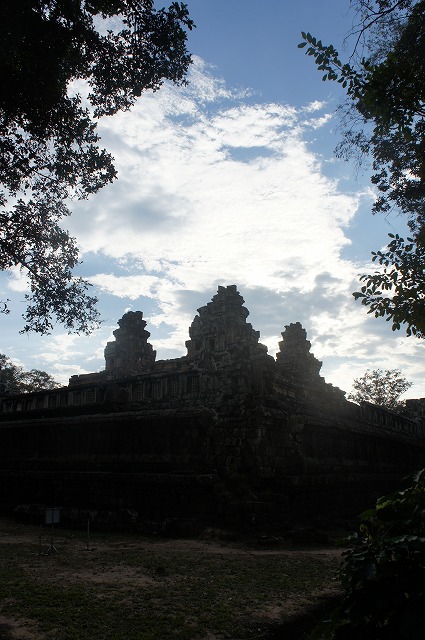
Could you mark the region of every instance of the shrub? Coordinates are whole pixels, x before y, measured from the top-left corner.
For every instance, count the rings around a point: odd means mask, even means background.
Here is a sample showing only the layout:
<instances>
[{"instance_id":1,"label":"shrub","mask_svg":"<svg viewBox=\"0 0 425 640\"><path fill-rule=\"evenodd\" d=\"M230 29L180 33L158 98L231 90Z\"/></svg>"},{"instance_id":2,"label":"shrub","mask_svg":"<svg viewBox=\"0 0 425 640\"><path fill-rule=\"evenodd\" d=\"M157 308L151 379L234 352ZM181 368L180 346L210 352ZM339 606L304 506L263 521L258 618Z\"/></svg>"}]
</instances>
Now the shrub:
<instances>
[{"instance_id":1,"label":"shrub","mask_svg":"<svg viewBox=\"0 0 425 640\"><path fill-rule=\"evenodd\" d=\"M405 489L379 499L375 507L361 514L360 534L353 537L353 548L345 552L340 571L340 577L345 593L341 603L328 620L321 624L312 635L313 639L328 640L422 640L425 636L425 468L409 477L409 485Z\"/></svg>"}]
</instances>

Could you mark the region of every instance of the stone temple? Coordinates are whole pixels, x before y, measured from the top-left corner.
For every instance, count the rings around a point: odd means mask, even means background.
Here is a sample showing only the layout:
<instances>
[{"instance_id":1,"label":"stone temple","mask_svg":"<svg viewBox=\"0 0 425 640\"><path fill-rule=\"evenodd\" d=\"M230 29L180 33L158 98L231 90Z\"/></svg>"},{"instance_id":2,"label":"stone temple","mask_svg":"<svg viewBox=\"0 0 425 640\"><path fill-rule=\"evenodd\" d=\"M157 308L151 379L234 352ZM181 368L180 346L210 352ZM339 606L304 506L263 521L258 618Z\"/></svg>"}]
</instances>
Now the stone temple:
<instances>
[{"instance_id":1,"label":"stone temple","mask_svg":"<svg viewBox=\"0 0 425 640\"><path fill-rule=\"evenodd\" d=\"M262 527L353 516L399 484L401 477L425 465L425 402L409 400L404 416L367 403L361 406L346 401L344 392L328 383L319 375L322 363L314 357L304 328L298 323L286 325L276 358L271 357L247 318L249 313L236 286L220 286L214 298L199 310L190 327L185 357L158 361L141 311L128 312L119 320L114 339L105 346L105 369L98 373L72 376L67 387L28 394L4 395L0 400L0 509L35 509L34 505L61 505L65 520L79 520L89 517L95 522L129 524L186 520L206 525L251 526L254 522Z\"/></svg>"}]
</instances>

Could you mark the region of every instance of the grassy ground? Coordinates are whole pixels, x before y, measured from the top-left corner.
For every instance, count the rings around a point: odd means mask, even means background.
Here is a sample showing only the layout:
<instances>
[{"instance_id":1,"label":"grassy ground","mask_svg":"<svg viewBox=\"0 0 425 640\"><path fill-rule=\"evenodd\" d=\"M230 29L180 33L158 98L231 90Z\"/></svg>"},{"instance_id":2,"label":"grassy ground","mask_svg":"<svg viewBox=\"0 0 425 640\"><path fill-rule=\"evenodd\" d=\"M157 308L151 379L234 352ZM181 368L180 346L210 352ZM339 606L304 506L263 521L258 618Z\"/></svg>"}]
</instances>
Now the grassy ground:
<instances>
[{"instance_id":1,"label":"grassy ground","mask_svg":"<svg viewBox=\"0 0 425 640\"><path fill-rule=\"evenodd\" d=\"M59 553L42 555L50 545L49 529L43 529L41 547L38 538L41 530L35 526L17 524L11 520L0 519L0 640L192 640L286 638L296 640L295 636L285 632L297 616L338 590L334 578L340 552L332 548L299 549L284 544L269 550L246 544L221 542L217 539L197 540L155 540L133 535L93 534L91 542L92 550L87 552L84 532L55 529L54 544Z\"/></svg>"}]
</instances>

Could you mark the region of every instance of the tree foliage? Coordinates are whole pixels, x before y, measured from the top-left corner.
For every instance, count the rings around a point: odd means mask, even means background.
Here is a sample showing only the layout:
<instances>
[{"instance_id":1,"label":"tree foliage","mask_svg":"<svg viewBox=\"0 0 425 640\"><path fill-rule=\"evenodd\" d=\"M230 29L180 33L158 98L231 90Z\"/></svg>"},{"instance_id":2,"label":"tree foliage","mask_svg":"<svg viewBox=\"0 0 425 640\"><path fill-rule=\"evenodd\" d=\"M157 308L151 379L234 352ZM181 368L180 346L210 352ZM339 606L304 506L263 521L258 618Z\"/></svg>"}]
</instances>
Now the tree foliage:
<instances>
[{"instance_id":1,"label":"tree foliage","mask_svg":"<svg viewBox=\"0 0 425 640\"><path fill-rule=\"evenodd\" d=\"M425 246L425 0L352 0L352 6L357 9L357 23L353 30L356 43L349 61L344 63L333 45L325 45L309 33L302 33L303 41L299 46L306 49L306 53L314 58L319 70L323 73L323 79L339 82L346 92L346 99L340 108L342 139L336 150L336 155L346 159L355 158L360 165L366 156L372 159L372 182L378 194L372 209L373 213L387 213L394 209L406 215L412 235L413 253L421 259ZM408 332L423 338L423 324L415 324L424 314L410 314L410 303L404 304L404 296L409 299L411 292L410 280L404 281L406 270L399 270L400 263L407 262L409 273L412 263L411 256L399 257L397 252L404 249L400 242L396 248L390 243L387 250L378 254L386 266L393 265L393 275L397 272L398 288L391 305L385 296L353 294L379 316L395 317L389 311L401 303L400 310L392 326L394 330L406 323ZM416 276L420 282L424 281L423 261L417 260L414 265ZM424 310L424 291L421 287L418 303ZM377 280L372 276L364 275L361 279Z\"/></svg>"},{"instance_id":2,"label":"tree foliage","mask_svg":"<svg viewBox=\"0 0 425 640\"><path fill-rule=\"evenodd\" d=\"M409 640L422 640L425 636L425 468L411 476L407 488L378 500L375 508L365 511L361 516L360 535L353 538L354 547L345 553L340 572L344 595L341 604L333 613L330 619L318 627L312 637L323 640Z\"/></svg>"},{"instance_id":3,"label":"tree foliage","mask_svg":"<svg viewBox=\"0 0 425 640\"><path fill-rule=\"evenodd\" d=\"M363 402L369 402L373 404L391 409L397 408L400 404L399 397L413 385L407 380L398 369L390 370L374 369L376 370L367 370L363 376L353 381L353 392L346 397L351 400L359 404Z\"/></svg>"},{"instance_id":4,"label":"tree foliage","mask_svg":"<svg viewBox=\"0 0 425 640\"><path fill-rule=\"evenodd\" d=\"M53 389L60 386L51 375L44 371L36 369L25 372L22 367L15 364L4 354L0 354L0 392L10 394Z\"/></svg>"},{"instance_id":5,"label":"tree foliage","mask_svg":"<svg viewBox=\"0 0 425 640\"><path fill-rule=\"evenodd\" d=\"M86 198L117 177L111 155L98 146L99 138L96 128L98 118L129 109L145 89L157 90L166 79L178 84L183 83L191 60L186 48L187 30L193 27L186 5L173 1L168 9L154 9L152 0L3 0L0 4L1 43L0 52L0 83L3 88L0 98L0 269L20 268L28 276L30 288L24 331L50 332L55 322L63 323L69 330L88 333L98 322L95 298L87 294L89 283L72 275L79 259L76 242L63 227L63 219L70 213L65 203L70 198ZM76 80L88 83L89 93L86 103L73 88ZM8 301L2 301L0 311L9 312Z\"/></svg>"},{"instance_id":6,"label":"tree foliage","mask_svg":"<svg viewBox=\"0 0 425 640\"><path fill-rule=\"evenodd\" d=\"M391 321L393 330L399 330L402 324L406 325L406 335L415 335L420 338L425 338L425 245L416 242L410 236L406 240L397 234L388 234L391 239L385 251L372 252L372 259L384 268L372 274L361 275L359 280L365 283L361 290L353 294L356 299L361 299L362 304L368 307L368 313L373 313L376 317L385 316L387 321Z\"/></svg>"}]
</instances>

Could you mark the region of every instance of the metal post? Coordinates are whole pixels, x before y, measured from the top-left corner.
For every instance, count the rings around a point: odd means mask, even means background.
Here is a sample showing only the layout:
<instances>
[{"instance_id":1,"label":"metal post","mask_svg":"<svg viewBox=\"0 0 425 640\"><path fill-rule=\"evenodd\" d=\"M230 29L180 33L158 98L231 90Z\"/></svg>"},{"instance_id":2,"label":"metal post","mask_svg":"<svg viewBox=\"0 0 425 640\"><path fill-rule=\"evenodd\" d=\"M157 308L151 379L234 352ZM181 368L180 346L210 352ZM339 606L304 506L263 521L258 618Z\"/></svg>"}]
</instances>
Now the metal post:
<instances>
[{"instance_id":1,"label":"metal post","mask_svg":"<svg viewBox=\"0 0 425 640\"><path fill-rule=\"evenodd\" d=\"M94 549L90 547L90 520L87 520L87 539L85 551L93 551Z\"/></svg>"}]
</instances>

